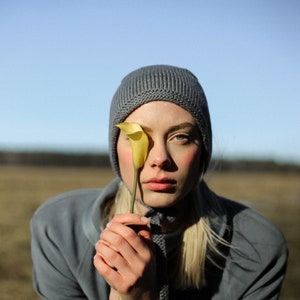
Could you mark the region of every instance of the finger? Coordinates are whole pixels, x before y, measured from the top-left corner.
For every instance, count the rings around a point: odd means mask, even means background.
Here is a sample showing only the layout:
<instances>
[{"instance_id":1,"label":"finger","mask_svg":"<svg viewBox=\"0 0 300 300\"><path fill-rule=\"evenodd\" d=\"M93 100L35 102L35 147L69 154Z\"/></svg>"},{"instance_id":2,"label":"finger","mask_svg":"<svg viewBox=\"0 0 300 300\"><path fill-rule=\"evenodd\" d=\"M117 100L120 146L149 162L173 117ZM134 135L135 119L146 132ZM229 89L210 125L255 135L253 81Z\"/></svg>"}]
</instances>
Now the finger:
<instances>
[{"instance_id":1,"label":"finger","mask_svg":"<svg viewBox=\"0 0 300 300\"><path fill-rule=\"evenodd\" d=\"M99 274L102 275L107 282L110 286L115 287L115 283L119 282L120 278L120 274L116 271L116 269L112 267L105 261L103 257L102 257L98 254L97 253L94 257L94 265Z\"/></svg>"},{"instance_id":2,"label":"finger","mask_svg":"<svg viewBox=\"0 0 300 300\"><path fill-rule=\"evenodd\" d=\"M101 232L100 239L96 244L96 249L97 251L97 246L98 242L101 242L110 247L116 251L120 251L115 247L111 241L118 239L118 235L117 237L116 234L112 232L107 229Z\"/></svg>"},{"instance_id":3,"label":"finger","mask_svg":"<svg viewBox=\"0 0 300 300\"><path fill-rule=\"evenodd\" d=\"M104 260L101 256L97 254L94 258L94 265L98 272L115 291L118 291L118 294L123 293L127 293L129 290L133 285L133 284L129 282L130 274L128 276L126 275L122 275L119 271L119 270L114 269L107 265ZM134 282L134 279L131 279L132 282Z\"/></svg>"},{"instance_id":4,"label":"finger","mask_svg":"<svg viewBox=\"0 0 300 300\"><path fill-rule=\"evenodd\" d=\"M113 222L101 233L101 239L95 246L97 253L101 258L101 262L97 266L102 268L98 272L105 275L106 280L109 280L119 287L116 289L120 291L120 285L133 286L143 275L146 267L151 265L153 251L147 246L146 241L131 228L120 223ZM135 238L139 240L139 245L135 249L129 241ZM117 279L112 272L116 272L121 276ZM148 235L148 228L144 225L146 229L145 231ZM123 232L130 232L128 235ZM102 266L104 262L107 266ZM111 281L113 280L119 280L117 281ZM141 231L143 235L143 230Z\"/></svg>"},{"instance_id":5,"label":"finger","mask_svg":"<svg viewBox=\"0 0 300 300\"><path fill-rule=\"evenodd\" d=\"M133 254L136 253L141 253L146 250L148 250L148 246L144 238L151 240L150 233L149 229L144 225L144 229L141 229L137 232L130 227L124 225L116 222L111 222L107 228L102 232L101 237L104 240L114 247L119 251L123 253L126 249L131 250L127 248L128 245L134 250L129 252Z\"/></svg>"},{"instance_id":6,"label":"finger","mask_svg":"<svg viewBox=\"0 0 300 300\"><path fill-rule=\"evenodd\" d=\"M129 234L123 233L113 228L117 227L115 223L109 223L107 227L102 232L100 236L100 240L107 243L110 247L115 249L117 251L121 251L121 247L115 247L114 244L120 244L123 242L118 235L123 236L124 239L128 241L131 246L137 251L144 251L145 244L153 250L153 243L151 237L151 232L149 227L145 225L141 225L129 226L122 225L121 230L127 231L128 229L127 227L131 228L136 233L131 236ZM136 235L141 238L135 243L133 239L135 239Z\"/></svg>"},{"instance_id":7,"label":"finger","mask_svg":"<svg viewBox=\"0 0 300 300\"><path fill-rule=\"evenodd\" d=\"M126 214L119 214L115 215L111 221L112 222L117 222L126 225L145 225L149 223L149 219L143 216L136 214L128 213L124 213Z\"/></svg>"},{"instance_id":8,"label":"finger","mask_svg":"<svg viewBox=\"0 0 300 300\"><path fill-rule=\"evenodd\" d=\"M97 255L99 255L105 261L108 266L115 270L123 270L128 267L128 264L126 260L119 251L117 251L105 243L99 241L96 246L97 251Z\"/></svg>"},{"instance_id":9,"label":"finger","mask_svg":"<svg viewBox=\"0 0 300 300\"><path fill-rule=\"evenodd\" d=\"M136 249L127 241L127 239L122 235L127 235L121 230L126 231L131 231L132 235L132 237L128 237L128 239L138 238L139 239L141 244L144 243L138 235L131 229L124 225L116 223L118 227L122 227L121 228L120 230L113 231L109 229L111 228L107 228L102 232L100 241L101 241L100 245L96 244L96 250L100 252L102 247L103 249L103 244L112 249L116 252L120 253L126 260L130 260L135 259L136 256L139 250L140 252L144 251L144 250L140 244Z\"/></svg>"},{"instance_id":10,"label":"finger","mask_svg":"<svg viewBox=\"0 0 300 300\"><path fill-rule=\"evenodd\" d=\"M124 213L126 214L117 214L107 225L108 227L113 223L115 222L123 224L128 226L133 229L136 233L149 241L151 241L151 237L150 228L149 226L146 227L145 225L149 225L149 219L143 216L136 214L128 213Z\"/></svg>"},{"instance_id":11,"label":"finger","mask_svg":"<svg viewBox=\"0 0 300 300\"><path fill-rule=\"evenodd\" d=\"M140 236L144 239L149 241L153 240L151 238L151 231L149 227L147 226L140 226L137 228L134 227L133 230Z\"/></svg>"},{"instance_id":12,"label":"finger","mask_svg":"<svg viewBox=\"0 0 300 300\"><path fill-rule=\"evenodd\" d=\"M104 244L107 247L109 247L109 243L106 242L102 240L100 240L96 243L95 247L96 253L95 258L97 255L103 259L106 264L112 268L115 268L113 264L114 263L112 263L103 256L102 257Z\"/></svg>"},{"instance_id":13,"label":"finger","mask_svg":"<svg viewBox=\"0 0 300 300\"><path fill-rule=\"evenodd\" d=\"M113 262L114 265L118 267L120 274L129 280L133 273L138 276L140 276L145 268L152 260L154 251L154 247L152 241L145 240L130 228L121 224L113 223L109 228L105 230L105 234L103 236L110 245L120 253L126 262L126 264L119 265L117 262ZM115 229L115 232L111 231ZM119 231L119 234L115 233ZM129 234L124 233L125 231Z\"/></svg>"}]
</instances>

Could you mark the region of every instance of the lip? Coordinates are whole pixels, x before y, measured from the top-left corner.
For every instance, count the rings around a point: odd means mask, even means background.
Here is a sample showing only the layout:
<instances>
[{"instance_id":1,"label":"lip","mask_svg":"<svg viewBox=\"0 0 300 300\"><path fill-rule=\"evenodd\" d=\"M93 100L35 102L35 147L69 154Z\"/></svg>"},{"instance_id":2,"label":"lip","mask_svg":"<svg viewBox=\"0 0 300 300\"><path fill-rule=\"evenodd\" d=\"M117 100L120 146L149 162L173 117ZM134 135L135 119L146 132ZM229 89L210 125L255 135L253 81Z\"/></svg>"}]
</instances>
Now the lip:
<instances>
[{"instance_id":1,"label":"lip","mask_svg":"<svg viewBox=\"0 0 300 300\"><path fill-rule=\"evenodd\" d=\"M154 191L162 192L164 191L168 191L174 188L176 184L176 180L170 178L164 177L160 178L158 177L154 177L147 180L144 183L149 190Z\"/></svg>"}]
</instances>

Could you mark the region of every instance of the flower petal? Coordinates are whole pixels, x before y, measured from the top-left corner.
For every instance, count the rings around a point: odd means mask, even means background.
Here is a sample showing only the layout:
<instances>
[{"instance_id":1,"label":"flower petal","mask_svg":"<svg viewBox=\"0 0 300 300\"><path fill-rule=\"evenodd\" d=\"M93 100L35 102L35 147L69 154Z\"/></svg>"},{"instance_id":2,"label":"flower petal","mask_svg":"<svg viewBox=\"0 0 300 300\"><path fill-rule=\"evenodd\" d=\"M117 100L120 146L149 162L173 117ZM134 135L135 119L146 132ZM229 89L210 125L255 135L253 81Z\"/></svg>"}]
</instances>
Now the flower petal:
<instances>
[{"instance_id":1,"label":"flower petal","mask_svg":"<svg viewBox=\"0 0 300 300\"><path fill-rule=\"evenodd\" d=\"M132 151L132 156L133 164L134 168L138 169L142 167L145 162L146 159L148 154L148 150L149 142L147 134L143 131L142 127L137 123L135 123L124 122L116 125L119 128L127 135L131 143Z\"/></svg>"}]
</instances>

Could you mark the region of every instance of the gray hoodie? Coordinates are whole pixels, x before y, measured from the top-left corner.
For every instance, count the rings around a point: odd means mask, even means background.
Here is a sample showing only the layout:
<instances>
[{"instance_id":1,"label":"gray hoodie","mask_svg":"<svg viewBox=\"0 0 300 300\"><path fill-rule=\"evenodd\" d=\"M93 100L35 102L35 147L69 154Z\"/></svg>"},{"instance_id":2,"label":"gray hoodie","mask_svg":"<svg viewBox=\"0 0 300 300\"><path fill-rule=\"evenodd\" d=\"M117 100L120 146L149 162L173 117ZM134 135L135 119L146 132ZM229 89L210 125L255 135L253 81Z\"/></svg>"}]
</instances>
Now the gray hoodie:
<instances>
[{"instance_id":1,"label":"gray hoodie","mask_svg":"<svg viewBox=\"0 0 300 300\"><path fill-rule=\"evenodd\" d=\"M106 200L114 197L118 188L119 179L115 179L105 189L87 189L71 191L50 199L38 208L31 221L32 243L33 274L34 288L41 299L57 300L68 299L86 299L97 300L108 299L109 287L105 281L97 272L93 265L93 258L95 254L94 245L99 240L102 207ZM170 290L170 299L222 299L226 300L245 299L278 299L282 282L285 276L288 252L285 240L280 230L262 216L252 209L232 201L219 197L218 200L224 208L223 216L212 215L211 222L215 231L232 243L233 247L226 250L228 259L219 262L222 268L207 264L206 275L208 285L200 290Z\"/></svg>"}]
</instances>

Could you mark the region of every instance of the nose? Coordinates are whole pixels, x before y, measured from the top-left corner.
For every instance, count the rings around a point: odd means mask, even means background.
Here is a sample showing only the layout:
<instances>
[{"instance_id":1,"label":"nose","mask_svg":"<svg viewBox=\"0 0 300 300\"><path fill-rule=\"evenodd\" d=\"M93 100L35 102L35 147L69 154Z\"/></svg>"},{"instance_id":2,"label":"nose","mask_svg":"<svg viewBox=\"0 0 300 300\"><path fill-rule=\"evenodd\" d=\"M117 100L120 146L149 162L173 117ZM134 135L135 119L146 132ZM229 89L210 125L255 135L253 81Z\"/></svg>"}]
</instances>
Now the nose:
<instances>
[{"instance_id":1,"label":"nose","mask_svg":"<svg viewBox=\"0 0 300 300\"><path fill-rule=\"evenodd\" d=\"M165 169L171 166L171 158L167 148L164 142L153 142L150 148L150 150L148 156L148 161L151 167L154 168L156 167L161 169Z\"/></svg>"}]
</instances>

